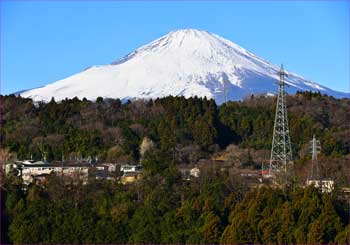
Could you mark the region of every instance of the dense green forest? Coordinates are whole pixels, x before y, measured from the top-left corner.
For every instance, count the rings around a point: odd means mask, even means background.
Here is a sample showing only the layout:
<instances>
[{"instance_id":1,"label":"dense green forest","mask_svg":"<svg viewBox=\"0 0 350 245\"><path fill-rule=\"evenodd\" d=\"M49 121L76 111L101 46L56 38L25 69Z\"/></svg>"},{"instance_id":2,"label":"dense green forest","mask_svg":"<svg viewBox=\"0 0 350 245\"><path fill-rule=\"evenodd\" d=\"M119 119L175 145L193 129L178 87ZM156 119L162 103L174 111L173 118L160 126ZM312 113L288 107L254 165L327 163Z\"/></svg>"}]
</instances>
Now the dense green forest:
<instances>
[{"instance_id":1,"label":"dense green forest","mask_svg":"<svg viewBox=\"0 0 350 245\"><path fill-rule=\"evenodd\" d=\"M2 146L1 151L4 163L18 159L29 159L40 160L45 152L49 161L55 161L96 157L101 161L116 163L131 163L141 161L140 146L145 138L150 139L157 149L172 156L174 163L195 163L200 159L208 159L232 145L236 145L241 149L248 149L248 159L242 166L258 168L263 160L269 159L269 151L271 146L276 98L272 97L251 97L239 102L230 102L218 107L213 100L197 98L171 97L146 101L141 100L124 103L117 99L107 99L99 98L94 102L74 98L56 102L52 99L49 103L35 103L31 100L11 95L1 97L1 140ZM310 92L300 92L287 98L292 146L297 174L304 175L310 168L310 154L309 143L314 133L321 142L322 150L318 157L322 176L334 178L343 185L350 180L350 167L346 163L350 161L350 131L349 127L350 115L350 99L339 99ZM257 154L265 150L265 154Z\"/></svg>"},{"instance_id":2,"label":"dense green forest","mask_svg":"<svg viewBox=\"0 0 350 245\"><path fill-rule=\"evenodd\" d=\"M31 158L40 159L44 151L48 153L48 160L61 160L63 155L67 159L72 156L98 156L101 160L114 161L139 161L139 146L144 137L151 138L162 151L175 153L186 147L192 146L201 154L206 155L224 148L229 144L235 143L245 148L262 149L270 149L271 145L275 107L275 97L252 97L240 102L230 102L219 107L211 100L197 98L171 97L147 101L139 100L122 104L120 100L98 98L96 102L74 98L64 100L58 103L53 99L48 103L35 103L30 99L26 99L11 95L1 97L1 117L2 121L1 134L2 147L8 153L19 159ZM349 154L350 138L349 128L350 114L350 99L336 99L326 96L322 96L318 93L304 92L296 95L287 97L292 145L295 158L300 158L300 152L309 142L314 134L321 140L323 156L342 157ZM183 159L173 159L178 161Z\"/></svg>"},{"instance_id":3,"label":"dense green forest","mask_svg":"<svg viewBox=\"0 0 350 245\"><path fill-rule=\"evenodd\" d=\"M2 192L3 209L2 216L2 231L4 241L18 244L49 243L61 244L72 243L98 244L109 243L170 243L174 244L187 243L196 244L200 243L211 244L223 243L290 244L313 244L336 243L344 244L350 242L350 228L347 201L337 198L337 193L323 194L313 187L281 190L263 187L249 190L239 176L212 172L192 181L183 181L174 167L170 158L161 154L146 155L149 162L163 162L168 166L161 169L146 165L144 178L135 184L126 185L105 181L90 181L88 185L69 184L60 177L51 176L45 185L31 185L26 193L21 190L20 180L7 179Z\"/></svg>"},{"instance_id":4,"label":"dense green forest","mask_svg":"<svg viewBox=\"0 0 350 245\"><path fill-rule=\"evenodd\" d=\"M330 195L321 193L312 187L280 190L269 188L249 189L239 175L228 172L209 172L191 181L183 181L176 167L177 164L194 163L202 158L209 158L233 144L252 152L270 149L275 108L275 97L251 97L239 102L230 102L218 107L213 100L197 98L170 97L146 101L141 100L123 103L119 100L98 98L95 102L74 98L56 102L52 99L50 103L35 103L31 100L11 95L1 97L1 154L3 163L16 159L41 158L43 152L47 152L48 161L90 156L114 163L142 161L144 171L142 180L130 185L124 185L114 182L92 180L86 185L70 183L53 175L45 185L32 184L25 192L22 187L21 180L11 175L2 180L2 239L7 243L226 243L349 243L350 233L348 203L337 190ZM350 99L336 99L316 93L305 92L287 97L292 145L297 168L302 172L309 162L308 145L314 133L321 142L322 150L319 158L324 176L337 177L340 181L336 184L349 185L349 176L350 112ZM144 154L140 153L140 145L146 137L154 143L154 149Z\"/></svg>"}]
</instances>

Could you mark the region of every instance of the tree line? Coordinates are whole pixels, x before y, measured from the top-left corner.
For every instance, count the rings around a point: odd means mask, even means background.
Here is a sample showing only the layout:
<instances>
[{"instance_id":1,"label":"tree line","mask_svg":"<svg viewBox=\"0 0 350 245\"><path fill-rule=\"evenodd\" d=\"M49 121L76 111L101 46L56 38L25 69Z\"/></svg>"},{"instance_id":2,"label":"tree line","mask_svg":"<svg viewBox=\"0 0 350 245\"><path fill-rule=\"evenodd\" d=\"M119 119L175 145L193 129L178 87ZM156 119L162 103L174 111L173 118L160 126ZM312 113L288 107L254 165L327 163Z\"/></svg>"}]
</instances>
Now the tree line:
<instances>
[{"instance_id":1,"label":"tree line","mask_svg":"<svg viewBox=\"0 0 350 245\"><path fill-rule=\"evenodd\" d=\"M138 161L140 157L139 150L142 140L146 137L152 140L161 150L172 154L175 158L182 149L190 147L193 151L197 151L199 156L205 156L221 149L232 143L239 145L243 148L262 149L270 149L271 145L275 110L275 98L267 97L250 97L243 101L237 102L230 102L219 107L215 104L214 100L203 98L168 97L154 100L139 100L131 102L123 103L118 99L104 99L100 97L94 102L79 98L66 99L58 103L53 99L48 103L34 102L30 99L11 95L0 96L2 125L1 130L1 140L3 148L19 159L31 158L40 159L45 151L49 160L58 160L92 156L96 156L100 159L110 161ZM293 149L295 158L300 158L300 153L306 146L314 133L322 143L322 154L326 156L341 157L349 155L349 131L348 124L350 117L348 110L350 103L350 99L337 99L310 92L299 92L294 96L287 96L290 129Z\"/></svg>"}]
</instances>

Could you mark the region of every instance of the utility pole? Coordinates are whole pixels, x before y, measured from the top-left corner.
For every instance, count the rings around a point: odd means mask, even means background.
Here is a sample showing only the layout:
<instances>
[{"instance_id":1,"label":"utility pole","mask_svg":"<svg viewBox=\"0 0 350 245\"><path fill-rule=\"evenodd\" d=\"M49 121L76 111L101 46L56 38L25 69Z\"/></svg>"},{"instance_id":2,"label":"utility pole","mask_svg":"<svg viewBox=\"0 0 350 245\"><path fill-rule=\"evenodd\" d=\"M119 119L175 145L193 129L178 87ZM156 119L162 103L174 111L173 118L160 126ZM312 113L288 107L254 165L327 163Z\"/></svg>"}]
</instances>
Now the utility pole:
<instances>
[{"instance_id":1,"label":"utility pole","mask_svg":"<svg viewBox=\"0 0 350 245\"><path fill-rule=\"evenodd\" d=\"M269 174L272 176L279 177L281 183L287 184L290 180L294 180L294 165L292 155L291 143L288 122L288 117L286 105L285 86L285 76L287 76L284 69L282 64L280 70L278 73L280 78L278 83L279 87L276 108L273 136L271 152Z\"/></svg>"}]
</instances>

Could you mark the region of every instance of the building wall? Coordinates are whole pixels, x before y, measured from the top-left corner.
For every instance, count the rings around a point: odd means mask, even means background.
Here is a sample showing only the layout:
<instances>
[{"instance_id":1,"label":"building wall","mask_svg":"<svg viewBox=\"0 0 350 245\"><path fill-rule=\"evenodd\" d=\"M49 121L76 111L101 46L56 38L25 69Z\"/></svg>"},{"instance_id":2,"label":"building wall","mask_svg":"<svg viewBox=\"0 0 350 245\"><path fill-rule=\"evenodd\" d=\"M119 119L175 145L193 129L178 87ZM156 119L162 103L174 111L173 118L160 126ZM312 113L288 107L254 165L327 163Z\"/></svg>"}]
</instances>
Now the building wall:
<instances>
[{"instance_id":1,"label":"building wall","mask_svg":"<svg viewBox=\"0 0 350 245\"><path fill-rule=\"evenodd\" d=\"M73 177L75 174L79 174L81 178L85 179L86 178L88 177L89 168L88 167L76 166L73 167L69 166L47 166L49 167L43 166L37 167L36 165L35 167L29 166L25 166L22 170L22 178L25 184L26 183L31 183L36 176L44 175L48 175L52 173L55 173Z\"/></svg>"}]
</instances>

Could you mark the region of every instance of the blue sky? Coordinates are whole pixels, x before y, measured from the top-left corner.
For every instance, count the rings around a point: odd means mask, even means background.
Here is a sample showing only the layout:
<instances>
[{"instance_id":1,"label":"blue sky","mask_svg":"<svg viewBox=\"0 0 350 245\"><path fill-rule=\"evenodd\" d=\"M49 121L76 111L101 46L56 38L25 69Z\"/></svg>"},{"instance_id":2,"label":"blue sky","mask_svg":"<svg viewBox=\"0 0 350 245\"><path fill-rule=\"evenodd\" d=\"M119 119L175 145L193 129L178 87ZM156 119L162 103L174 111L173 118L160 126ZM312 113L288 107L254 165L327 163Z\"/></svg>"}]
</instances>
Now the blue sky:
<instances>
[{"instance_id":1,"label":"blue sky","mask_svg":"<svg viewBox=\"0 0 350 245\"><path fill-rule=\"evenodd\" d=\"M349 19L350 1L299 1L295 2L279 1L250 1L246 2L234 1L213 2L207 1L202 2L140 1L129 2L115 1L98 2L88 1L7 1L1 0L1 94L6 94L25 89L41 86L69 76L93 65L107 64L127 54L137 48L175 29L194 28L210 31L228 39L275 64L283 63L287 69L311 80L336 90L349 92Z\"/></svg>"}]
</instances>

